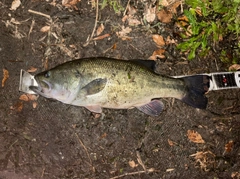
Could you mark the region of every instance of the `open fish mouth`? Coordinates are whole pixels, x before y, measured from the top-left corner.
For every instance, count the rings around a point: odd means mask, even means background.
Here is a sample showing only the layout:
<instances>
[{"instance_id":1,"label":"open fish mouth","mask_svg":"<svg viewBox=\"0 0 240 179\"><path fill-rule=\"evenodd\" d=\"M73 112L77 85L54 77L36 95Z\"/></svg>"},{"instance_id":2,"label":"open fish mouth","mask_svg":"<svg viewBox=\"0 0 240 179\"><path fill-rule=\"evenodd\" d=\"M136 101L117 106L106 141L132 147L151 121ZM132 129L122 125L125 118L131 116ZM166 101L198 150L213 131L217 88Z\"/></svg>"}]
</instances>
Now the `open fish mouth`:
<instances>
[{"instance_id":1,"label":"open fish mouth","mask_svg":"<svg viewBox=\"0 0 240 179\"><path fill-rule=\"evenodd\" d=\"M43 80L40 82L37 81L39 86L29 86L29 89L35 92L36 93L48 98L48 96L46 94L50 93L51 89L52 91L52 86L48 81L44 80Z\"/></svg>"}]
</instances>

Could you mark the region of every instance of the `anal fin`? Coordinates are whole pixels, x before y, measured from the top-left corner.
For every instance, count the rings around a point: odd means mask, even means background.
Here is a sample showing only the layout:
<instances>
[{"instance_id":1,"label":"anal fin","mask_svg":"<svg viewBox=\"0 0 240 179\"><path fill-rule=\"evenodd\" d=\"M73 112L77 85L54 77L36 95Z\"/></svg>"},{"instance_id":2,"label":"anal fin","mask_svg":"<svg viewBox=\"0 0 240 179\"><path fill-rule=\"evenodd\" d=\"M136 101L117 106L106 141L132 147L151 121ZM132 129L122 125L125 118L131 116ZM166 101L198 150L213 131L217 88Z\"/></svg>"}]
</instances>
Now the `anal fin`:
<instances>
[{"instance_id":1,"label":"anal fin","mask_svg":"<svg viewBox=\"0 0 240 179\"><path fill-rule=\"evenodd\" d=\"M162 101L158 100L152 100L152 101L144 105L136 107L138 108L136 109L138 109L144 113L151 116L157 116L161 113L164 108L164 103L163 105Z\"/></svg>"}]
</instances>

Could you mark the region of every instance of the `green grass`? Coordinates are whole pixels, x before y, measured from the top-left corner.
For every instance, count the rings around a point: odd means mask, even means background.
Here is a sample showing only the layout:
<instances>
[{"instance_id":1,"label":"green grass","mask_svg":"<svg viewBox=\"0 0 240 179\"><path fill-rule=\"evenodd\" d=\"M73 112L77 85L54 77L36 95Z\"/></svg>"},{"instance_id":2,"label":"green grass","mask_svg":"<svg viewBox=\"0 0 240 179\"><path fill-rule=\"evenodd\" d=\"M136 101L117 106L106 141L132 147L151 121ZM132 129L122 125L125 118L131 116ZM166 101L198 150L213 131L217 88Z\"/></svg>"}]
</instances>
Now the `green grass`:
<instances>
[{"instance_id":1,"label":"green grass","mask_svg":"<svg viewBox=\"0 0 240 179\"><path fill-rule=\"evenodd\" d=\"M101 2L100 0L100 5L101 9L103 9L107 6L109 6L113 9L116 14L118 14L122 11L124 11L124 10L123 6L122 6L120 1L118 0L102 0Z\"/></svg>"},{"instance_id":2,"label":"green grass","mask_svg":"<svg viewBox=\"0 0 240 179\"><path fill-rule=\"evenodd\" d=\"M189 52L188 57L189 60L194 59L196 55L197 49L199 49L200 55L205 56L211 48L211 44L217 43L223 39L227 34L232 33L238 38L240 31L240 0L186 0L185 2L189 9L184 11L185 16L189 19L189 24L191 27L191 37L182 34L182 38L186 40L178 45L178 47L181 51L185 52ZM200 7L201 12L200 16L197 11ZM238 48L240 48L240 43L238 43ZM184 30L187 31L187 29Z\"/></svg>"}]
</instances>

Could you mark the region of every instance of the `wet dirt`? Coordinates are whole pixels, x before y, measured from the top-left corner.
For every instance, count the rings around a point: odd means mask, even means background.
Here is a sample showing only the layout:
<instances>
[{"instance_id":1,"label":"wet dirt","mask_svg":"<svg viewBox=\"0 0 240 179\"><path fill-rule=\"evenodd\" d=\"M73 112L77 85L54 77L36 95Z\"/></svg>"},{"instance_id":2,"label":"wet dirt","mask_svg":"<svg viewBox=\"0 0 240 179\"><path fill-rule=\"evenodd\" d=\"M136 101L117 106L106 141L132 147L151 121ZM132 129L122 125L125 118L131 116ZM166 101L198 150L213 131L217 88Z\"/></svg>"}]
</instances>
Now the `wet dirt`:
<instances>
[{"instance_id":1,"label":"wet dirt","mask_svg":"<svg viewBox=\"0 0 240 179\"><path fill-rule=\"evenodd\" d=\"M84 108L67 105L60 102L39 97L37 101L37 107L33 108L32 101L24 101L18 100L21 94L18 90L20 69L28 69L32 66L38 68L36 73L44 70L44 66L50 68L67 61L79 58L101 56L122 59L148 59L157 48L152 39L151 34L144 26L136 28L129 34L131 40L123 40L116 36L116 31L121 30L122 22L122 16L118 16L108 7L100 11L98 25L102 22L106 28L103 33L111 33L110 37L90 43L84 48L84 44L94 27L96 13L94 8L84 0L77 4L78 10L71 10L59 5L58 0L56 6L44 1L23 1L20 7L15 11L8 10L11 6L11 1L2 1L0 5L0 50L1 58L0 67L9 70L9 78L0 91L0 179L39 178L160 178L240 178L240 101L239 89L209 92L207 96L210 101L206 110L195 109L184 104L180 101L172 99L164 99L165 109L159 117L150 117L135 109L124 110L104 109L105 118L98 117ZM166 51L169 55L165 58L157 61L157 72L168 75L184 75L223 71L227 70L226 65L222 63L216 55L210 55L206 58L198 58L192 61L186 61L181 53L174 47L168 46ZM51 37L47 32L41 32L41 27L49 25L49 19L37 14L30 13L28 9L50 15L53 21ZM201 144L194 143L189 140L187 134L188 129L196 131L201 135L205 142ZM203 153L197 160L193 155L199 152ZM4 79L1 72L0 79ZM172 35L170 30L167 35Z\"/></svg>"}]
</instances>

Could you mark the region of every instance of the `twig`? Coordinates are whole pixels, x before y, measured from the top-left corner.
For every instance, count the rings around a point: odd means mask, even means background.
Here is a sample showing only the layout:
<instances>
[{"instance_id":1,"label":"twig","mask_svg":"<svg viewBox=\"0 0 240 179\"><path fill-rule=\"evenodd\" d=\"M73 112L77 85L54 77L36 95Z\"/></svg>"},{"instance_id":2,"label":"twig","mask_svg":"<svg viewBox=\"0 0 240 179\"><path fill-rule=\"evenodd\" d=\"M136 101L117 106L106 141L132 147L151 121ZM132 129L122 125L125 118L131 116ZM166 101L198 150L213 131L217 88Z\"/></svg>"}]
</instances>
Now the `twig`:
<instances>
[{"instance_id":1,"label":"twig","mask_svg":"<svg viewBox=\"0 0 240 179\"><path fill-rule=\"evenodd\" d=\"M51 20L53 19L50 17L51 16L40 12L29 9L28 12L42 16L43 16Z\"/></svg>"},{"instance_id":2,"label":"twig","mask_svg":"<svg viewBox=\"0 0 240 179\"><path fill-rule=\"evenodd\" d=\"M123 16L125 16L130 3L130 0L128 0L128 2L126 6L125 10L123 14Z\"/></svg>"},{"instance_id":3,"label":"twig","mask_svg":"<svg viewBox=\"0 0 240 179\"><path fill-rule=\"evenodd\" d=\"M92 161L89 154L87 149L77 134L78 133L75 133L76 137L77 137L79 142L84 149L87 155L89 160L92 167L93 172L95 172L95 169L92 164Z\"/></svg>"},{"instance_id":4,"label":"twig","mask_svg":"<svg viewBox=\"0 0 240 179\"><path fill-rule=\"evenodd\" d=\"M137 156L137 160L139 164L143 167L144 171L148 171L147 170L141 158L140 153L139 151L136 151Z\"/></svg>"},{"instance_id":5,"label":"twig","mask_svg":"<svg viewBox=\"0 0 240 179\"><path fill-rule=\"evenodd\" d=\"M98 7L99 9L98 4L98 0L96 0L96 15L94 27L91 35L87 40L85 44L82 45L85 47L90 43L90 41L93 39L94 33L96 29L98 18Z\"/></svg>"},{"instance_id":6,"label":"twig","mask_svg":"<svg viewBox=\"0 0 240 179\"><path fill-rule=\"evenodd\" d=\"M157 171L152 168L151 168L145 171L139 171L135 172L127 173L120 175L110 178L111 179L115 179L120 178L126 176L135 175L139 174L146 173L159 172Z\"/></svg>"},{"instance_id":7,"label":"twig","mask_svg":"<svg viewBox=\"0 0 240 179\"><path fill-rule=\"evenodd\" d=\"M35 20L33 18L30 28L28 35L28 40L33 29L33 27L35 24Z\"/></svg>"}]
</instances>

